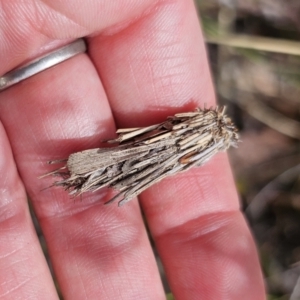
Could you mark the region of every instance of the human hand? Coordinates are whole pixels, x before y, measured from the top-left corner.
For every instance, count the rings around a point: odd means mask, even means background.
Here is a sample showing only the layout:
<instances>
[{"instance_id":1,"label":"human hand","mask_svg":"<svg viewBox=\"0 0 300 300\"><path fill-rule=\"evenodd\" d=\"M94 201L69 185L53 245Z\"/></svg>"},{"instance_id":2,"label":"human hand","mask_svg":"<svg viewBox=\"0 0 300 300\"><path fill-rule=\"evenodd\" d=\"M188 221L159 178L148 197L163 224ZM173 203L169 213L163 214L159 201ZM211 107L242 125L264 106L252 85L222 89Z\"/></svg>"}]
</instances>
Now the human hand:
<instances>
[{"instance_id":1,"label":"human hand","mask_svg":"<svg viewBox=\"0 0 300 300\"><path fill-rule=\"evenodd\" d=\"M103 206L104 199L110 199L106 190L82 196L82 201L73 202L64 191L58 188L43 190L53 179L38 181L37 177L52 169L44 163L50 159L63 158L76 151L99 146L99 141L114 136L115 127L129 127L150 125L178 112L216 104L203 39L192 0L162 1L143 0L95 1L34 1L0 0L0 75L22 63L81 36L88 36L88 54L81 54L0 93L0 137L2 145L0 155L0 283L0 299L58 299L57 293L33 227L27 204L26 189L31 200L45 237L53 267L64 299L165 299L164 293L155 261L137 201L133 200L122 208L115 205ZM140 195L140 202L167 274L169 284L176 299L256 299L265 299L262 279L254 243L241 213L227 157L224 153L216 156L206 165L166 179Z\"/></svg>"}]
</instances>

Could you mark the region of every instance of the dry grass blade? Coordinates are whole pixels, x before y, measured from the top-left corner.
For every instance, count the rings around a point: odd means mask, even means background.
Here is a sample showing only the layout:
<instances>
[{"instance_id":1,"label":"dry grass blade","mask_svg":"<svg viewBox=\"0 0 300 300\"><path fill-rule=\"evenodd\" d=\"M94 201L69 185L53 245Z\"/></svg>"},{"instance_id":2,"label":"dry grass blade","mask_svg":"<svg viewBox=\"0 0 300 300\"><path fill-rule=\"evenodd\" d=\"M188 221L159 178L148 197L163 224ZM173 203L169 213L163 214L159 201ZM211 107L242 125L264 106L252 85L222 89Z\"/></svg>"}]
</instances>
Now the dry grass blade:
<instances>
[{"instance_id":1,"label":"dry grass blade","mask_svg":"<svg viewBox=\"0 0 300 300\"><path fill-rule=\"evenodd\" d=\"M106 141L109 143L118 145L110 148L100 148L87 150L70 155L65 166L49 173L56 176L61 176L62 180L54 182L53 186L61 186L72 195L79 195L88 191L95 191L103 187L112 187L120 192L107 204L123 197L119 202L119 206L124 204L155 183L166 177L189 169L194 166L199 166L208 160L216 153L237 145L238 139L237 129L225 114L225 109L203 109L197 108L194 112L182 113L170 117L164 122L144 128L118 129L119 135L117 139ZM67 168L67 172L62 172L63 168ZM50 165L57 161L49 161Z\"/></svg>"}]
</instances>

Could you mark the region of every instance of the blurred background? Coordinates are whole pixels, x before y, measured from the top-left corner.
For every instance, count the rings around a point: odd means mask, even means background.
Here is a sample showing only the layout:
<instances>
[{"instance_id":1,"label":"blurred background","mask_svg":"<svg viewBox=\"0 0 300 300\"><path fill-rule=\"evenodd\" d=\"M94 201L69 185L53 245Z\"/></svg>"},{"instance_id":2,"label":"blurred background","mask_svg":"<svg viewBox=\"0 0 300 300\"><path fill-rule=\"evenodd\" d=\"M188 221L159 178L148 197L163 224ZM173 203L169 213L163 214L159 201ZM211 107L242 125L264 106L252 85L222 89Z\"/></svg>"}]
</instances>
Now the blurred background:
<instances>
[{"instance_id":1,"label":"blurred background","mask_svg":"<svg viewBox=\"0 0 300 300\"><path fill-rule=\"evenodd\" d=\"M228 114L232 116L239 129L242 142L237 150L233 149L229 153L243 209L256 240L270 300L300 299L300 129L300 0L197 0L196 4L198 8L206 41L212 71L219 102L227 106Z\"/></svg>"}]
</instances>

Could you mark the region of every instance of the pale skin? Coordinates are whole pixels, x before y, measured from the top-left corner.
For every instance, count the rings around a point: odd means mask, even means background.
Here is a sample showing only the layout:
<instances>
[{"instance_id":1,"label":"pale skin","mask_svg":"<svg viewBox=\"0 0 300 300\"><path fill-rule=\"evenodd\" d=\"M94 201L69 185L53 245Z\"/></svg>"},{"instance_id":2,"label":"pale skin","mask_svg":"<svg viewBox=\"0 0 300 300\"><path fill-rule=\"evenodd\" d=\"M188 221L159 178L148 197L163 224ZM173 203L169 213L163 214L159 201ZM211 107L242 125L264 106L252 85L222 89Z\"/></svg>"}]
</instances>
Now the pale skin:
<instances>
[{"instance_id":1,"label":"pale skin","mask_svg":"<svg viewBox=\"0 0 300 300\"><path fill-rule=\"evenodd\" d=\"M25 189L29 196L44 233L53 267L64 299L166 299L137 200L132 201L120 209L117 205L103 206L103 201L110 196L106 190L84 196L75 203L61 188L43 189L52 182L52 178L38 180L37 177L53 169L44 162L48 160L67 157L72 152L99 146L99 141L114 137L115 127L138 127L154 124L177 112L192 110L197 106L215 105L215 97L202 35L193 1L188 0L144 1L130 0L70 1L49 0L35 1L0 0L0 75L5 73L25 61L38 56L82 36L87 36L88 54L81 54L0 93L0 229L0 299L59 299L30 217ZM203 167L166 179L143 193L139 198L140 203L167 274L169 284L176 299L237 299L266 299L263 282L255 245L240 209L238 199L226 154L219 154Z\"/></svg>"}]
</instances>

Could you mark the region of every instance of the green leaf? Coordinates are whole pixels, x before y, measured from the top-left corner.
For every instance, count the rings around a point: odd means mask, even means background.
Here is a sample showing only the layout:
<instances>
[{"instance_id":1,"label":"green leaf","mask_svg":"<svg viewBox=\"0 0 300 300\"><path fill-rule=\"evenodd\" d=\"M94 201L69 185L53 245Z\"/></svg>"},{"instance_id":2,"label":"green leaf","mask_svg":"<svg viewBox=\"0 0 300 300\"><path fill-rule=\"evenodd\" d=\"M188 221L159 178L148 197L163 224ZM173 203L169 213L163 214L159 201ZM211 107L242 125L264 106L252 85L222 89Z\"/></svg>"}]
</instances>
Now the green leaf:
<instances>
[{"instance_id":1,"label":"green leaf","mask_svg":"<svg viewBox=\"0 0 300 300\"><path fill-rule=\"evenodd\" d=\"M167 296L166 294L167 300L175 300L175 299L172 293L168 293Z\"/></svg>"}]
</instances>

